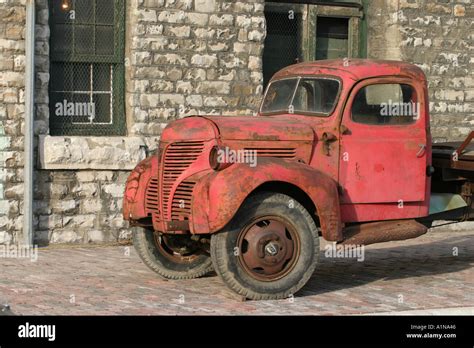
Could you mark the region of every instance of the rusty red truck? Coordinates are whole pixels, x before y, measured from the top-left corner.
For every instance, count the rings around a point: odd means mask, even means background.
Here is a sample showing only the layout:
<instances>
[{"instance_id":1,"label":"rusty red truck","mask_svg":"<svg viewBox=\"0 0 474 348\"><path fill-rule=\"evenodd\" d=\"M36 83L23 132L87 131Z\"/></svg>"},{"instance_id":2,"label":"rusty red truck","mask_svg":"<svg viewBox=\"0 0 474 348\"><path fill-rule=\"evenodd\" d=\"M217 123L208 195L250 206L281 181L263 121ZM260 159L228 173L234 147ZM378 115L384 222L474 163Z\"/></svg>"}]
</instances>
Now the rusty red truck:
<instances>
[{"instance_id":1,"label":"rusty red truck","mask_svg":"<svg viewBox=\"0 0 474 348\"><path fill-rule=\"evenodd\" d=\"M300 63L283 69L273 77L267 88L257 116L241 117L198 116L174 121L163 131L158 150L138 165L130 175L126 185L123 213L133 229L133 243L144 263L162 277L169 279L187 279L200 277L214 270L231 290L248 299L282 299L293 295L304 286L317 266L321 237L337 245L363 245L418 237L426 232L434 220L462 221L472 218L474 165L474 150L470 143L473 134L463 143L431 143L427 78L419 67L402 62L348 59Z\"/></svg>"}]
</instances>

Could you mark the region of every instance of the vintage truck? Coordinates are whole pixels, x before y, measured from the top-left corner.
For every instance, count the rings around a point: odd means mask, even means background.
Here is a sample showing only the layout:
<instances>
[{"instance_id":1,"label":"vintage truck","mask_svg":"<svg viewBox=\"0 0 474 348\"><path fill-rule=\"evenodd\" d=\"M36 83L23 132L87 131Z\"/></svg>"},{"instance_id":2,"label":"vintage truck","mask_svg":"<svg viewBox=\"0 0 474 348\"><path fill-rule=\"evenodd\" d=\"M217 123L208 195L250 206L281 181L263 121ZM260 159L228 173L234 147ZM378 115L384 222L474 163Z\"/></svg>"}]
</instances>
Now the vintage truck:
<instances>
[{"instance_id":1,"label":"vintage truck","mask_svg":"<svg viewBox=\"0 0 474 348\"><path fill-rule=\"evenodd\" d=\"M172 122L164 131L157 151L138 165L130 175L126 185L123 213L133 229L133 243L144 263L161 276L168 279L187 279L200 277L214 270L231 290L248 299L282 299L293 295L304 286L317 266L321 238L338 245L363 245L418 237L426 232L434 220L467 220L473 217L474 148L470 145L474 132L463 144L453 143L431 144L428 95L426 77L418 67L404 62L345 59L300 63L283 69L274 76L267 88L257 117L223 117L209 116L189 117Z\"/></svg>"}]
</instances>

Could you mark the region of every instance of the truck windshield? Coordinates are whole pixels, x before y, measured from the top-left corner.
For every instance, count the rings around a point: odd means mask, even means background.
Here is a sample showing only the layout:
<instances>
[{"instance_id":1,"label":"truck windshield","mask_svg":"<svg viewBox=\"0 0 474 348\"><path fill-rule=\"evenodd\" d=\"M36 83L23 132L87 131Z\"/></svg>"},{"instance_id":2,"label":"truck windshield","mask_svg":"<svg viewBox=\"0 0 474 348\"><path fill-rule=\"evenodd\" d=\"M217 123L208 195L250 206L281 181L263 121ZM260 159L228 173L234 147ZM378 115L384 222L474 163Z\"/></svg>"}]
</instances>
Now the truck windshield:
<instances>
[{"instance_id":1,"label":"truck windshield","mask_svg":"<svg viewBox=\"0 0 474 348\"><path fill-rule=\"evenodd\" d=\"M261 109L261 114L272 114L281 112L310 114L318 116L327 116L331 114L336 103L340 88L339 80L327 78L294 78L290 79L278 80L271 83L267 90Z\"/></svg>"}]
</instances>

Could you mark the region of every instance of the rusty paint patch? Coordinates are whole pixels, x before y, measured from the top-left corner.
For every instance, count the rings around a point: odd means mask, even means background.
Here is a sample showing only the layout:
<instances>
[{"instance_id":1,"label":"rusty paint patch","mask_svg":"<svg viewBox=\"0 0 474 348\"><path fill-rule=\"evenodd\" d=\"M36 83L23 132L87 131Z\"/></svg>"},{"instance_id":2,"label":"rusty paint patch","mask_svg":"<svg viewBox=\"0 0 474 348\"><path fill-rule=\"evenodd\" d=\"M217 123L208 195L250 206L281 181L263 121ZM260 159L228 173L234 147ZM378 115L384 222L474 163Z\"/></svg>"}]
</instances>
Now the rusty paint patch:
<instances>
[{"instance_id":1,"label":"rusty paint patch","mask_svg":"<svg viewBox=\"0 0 474 348\"><path fill-rule=\"evenodd\" d=\"M385 242L410 239L418 237L426 233L428 228L414 220L399 220L397 221L386 221L362 224L345 228L343 232L344 240L341 244L348 245L366 245Z\"/></svg>"}]
</instances>

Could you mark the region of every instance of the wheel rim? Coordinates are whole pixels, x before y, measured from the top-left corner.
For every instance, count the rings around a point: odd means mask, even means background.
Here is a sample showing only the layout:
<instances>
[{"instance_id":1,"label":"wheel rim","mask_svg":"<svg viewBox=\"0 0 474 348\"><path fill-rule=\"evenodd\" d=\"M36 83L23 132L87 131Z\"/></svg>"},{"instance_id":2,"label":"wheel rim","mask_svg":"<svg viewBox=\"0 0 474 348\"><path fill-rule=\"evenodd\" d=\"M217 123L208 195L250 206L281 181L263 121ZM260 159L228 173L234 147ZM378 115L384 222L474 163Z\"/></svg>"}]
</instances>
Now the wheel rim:
<instances>
[{"instance_id":1,"label":"wheel rim","mask_svg":"<svg viewBox=\"0 0 474 348\"><path fill-rule=\"evenodd\" d=\"M256 279L263 281L274 281L282 278L292 271L300 254L300 241L295 229L289 222L279 217L271 216L259 218L250 223L240 232L237 242L239 252L238 255L239 261L246 273Z\"/></svg>"},{"instance_id":2,"label":"wheel rim","mask_svg":"<svg viewBox=\"0 0 474 348\"><path fill-rule=\"evenodd\" d=\"M198 245L191 241L186 241L183 237L185 236L168 236L161 234L154 233L154 237L156 246L159 252L169 260L175 263L188 264L195 262L198 257L202 254L202 249L200 249Z\"/></svg>"}]
</instances>

